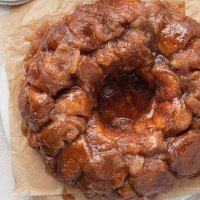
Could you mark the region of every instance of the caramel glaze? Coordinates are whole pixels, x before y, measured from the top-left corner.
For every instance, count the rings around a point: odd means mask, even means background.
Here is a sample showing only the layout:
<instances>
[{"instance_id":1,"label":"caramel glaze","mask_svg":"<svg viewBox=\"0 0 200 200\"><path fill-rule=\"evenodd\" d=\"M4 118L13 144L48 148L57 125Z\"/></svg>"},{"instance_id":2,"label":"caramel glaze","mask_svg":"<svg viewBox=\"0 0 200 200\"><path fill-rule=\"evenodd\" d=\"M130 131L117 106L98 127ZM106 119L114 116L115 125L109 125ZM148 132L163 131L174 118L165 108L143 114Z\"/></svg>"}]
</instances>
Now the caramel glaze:
<instances>
[{"instance_id":1,"label":"caramel glaze","mask_svg":"<svg viewBox=\"0 0 200 200\"><path fill-rule=\"evenodd\" d=\"M121 122L126 121L130 121L130 119L133 124L135 122L145 113L153 94L153 90L149 89L147 85L141 80L137 76L134 72L126 74L123 74L119 76L109 77L107 78L101 91L99 101L99 113L103 122L108 126L112 127Z\"/></svg>"}]
</instances>

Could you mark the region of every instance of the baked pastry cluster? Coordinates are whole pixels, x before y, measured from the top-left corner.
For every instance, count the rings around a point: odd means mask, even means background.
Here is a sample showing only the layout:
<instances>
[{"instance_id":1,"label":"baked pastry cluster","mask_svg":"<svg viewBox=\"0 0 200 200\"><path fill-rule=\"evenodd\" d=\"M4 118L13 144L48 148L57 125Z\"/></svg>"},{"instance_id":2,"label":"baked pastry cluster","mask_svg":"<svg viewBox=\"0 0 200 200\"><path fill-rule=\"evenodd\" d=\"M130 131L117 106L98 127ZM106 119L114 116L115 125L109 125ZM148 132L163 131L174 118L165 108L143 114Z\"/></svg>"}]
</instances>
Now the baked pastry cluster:
<instances>
[{"instance_id":1,"label":"baked pastry cluster","mask_svg":"<svg viewBox=\"0 0 200 200\"><path fill-rule=\"evenodd\" d=\"M26 75L19 94L19 106L23 120L23 128L26 132L29 144L38 150L43 158L47 168L51 175L63 182L80 186L87 198L93 200L110 199L136 200L148 196L153 196L171 189L176 182L177 178L196 176L200 171L200 28L200 24L184 15L168 4L158 1L120 0L102 0L96 3L78 6L72 14L64 16L61 20L52 25L43 26L35 34L31 42L32 46L25 60L25 67Z\"/></svg>"}]
</instances>

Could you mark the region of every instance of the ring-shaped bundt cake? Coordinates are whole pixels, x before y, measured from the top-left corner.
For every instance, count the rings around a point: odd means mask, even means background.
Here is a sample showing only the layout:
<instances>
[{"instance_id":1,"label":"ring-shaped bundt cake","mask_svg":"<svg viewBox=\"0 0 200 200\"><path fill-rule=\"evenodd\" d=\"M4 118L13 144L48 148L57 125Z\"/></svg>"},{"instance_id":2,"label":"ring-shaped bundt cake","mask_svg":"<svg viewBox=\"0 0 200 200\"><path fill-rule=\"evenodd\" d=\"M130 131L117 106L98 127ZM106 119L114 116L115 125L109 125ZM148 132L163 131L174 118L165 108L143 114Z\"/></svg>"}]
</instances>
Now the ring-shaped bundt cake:
<instances>
[{"instance_id":1,"label":"ring-shaped bundt cake","mask_svg":"<svg viewBox=\"0 0 200 200\"><path fill-rule=\"evenodd\" d=\"M26 75L19 96L19 106L23 120L23 128L27 133L28 142L34 148L38 149L44 160L47 168L51 175L68 184L76 184L80 186L88 199L130 200L136 200L146 196L151 196L167 191L172 188L179 177L192 177L200 173L200 28L200 24L186 16L168 4L158 1L120 0L102 0L96 3L78 6L72 14L63 17L60 21L48 26L44 26L37 31L31 42L32 46L25 60Z\"/></svg>"}]
</instances>

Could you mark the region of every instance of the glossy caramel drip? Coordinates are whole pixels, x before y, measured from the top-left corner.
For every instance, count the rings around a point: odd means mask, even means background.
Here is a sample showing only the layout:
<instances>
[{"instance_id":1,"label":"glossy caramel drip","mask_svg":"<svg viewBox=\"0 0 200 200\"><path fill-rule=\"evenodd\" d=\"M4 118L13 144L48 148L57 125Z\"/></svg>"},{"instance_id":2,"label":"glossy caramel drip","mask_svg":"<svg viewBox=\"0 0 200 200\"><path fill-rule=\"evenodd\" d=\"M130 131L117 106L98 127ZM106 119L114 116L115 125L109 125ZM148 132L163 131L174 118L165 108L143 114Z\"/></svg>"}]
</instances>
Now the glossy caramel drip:
<instances>
[{"instance_id":1,"label":"glossy caramel drip","mask_svg":"<svg viewBox=\"0 0 200 200\"><path fill-rule=\"evenodd\" d=\"M68 193L67 189L65 187L62 192L62 199L65 200L75 200L74 196Z\"/></svg>"},{"instance_id":2,"label":"glossy caramel drip","mask_svg":"<svg viewBox=\"0 0 200 200\"><path fill-rule=\"evenodd\" d=\"M27 137L28 133L28 129L27 124L23 121L22 120L21 126L21 130L24 136Z\"/></svg>"}]
</instances>

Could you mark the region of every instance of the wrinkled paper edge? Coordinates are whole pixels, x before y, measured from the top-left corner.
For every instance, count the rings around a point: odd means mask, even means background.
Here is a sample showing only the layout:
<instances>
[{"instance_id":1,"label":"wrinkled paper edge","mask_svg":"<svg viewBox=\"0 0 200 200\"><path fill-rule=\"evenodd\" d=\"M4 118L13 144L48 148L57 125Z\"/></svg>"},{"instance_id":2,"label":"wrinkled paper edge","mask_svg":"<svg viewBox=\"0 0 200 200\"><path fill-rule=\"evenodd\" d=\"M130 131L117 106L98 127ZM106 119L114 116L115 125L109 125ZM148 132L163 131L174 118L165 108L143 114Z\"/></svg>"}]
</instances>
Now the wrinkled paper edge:
<instances>
[{"instance_id":1,"label":"wrinkled paper edge","mask_svg":"<svg viewBox=\"0 0 200 200\"><path fill-rule=\"evenodd\" d=\"M4 59L6 66L9 83L10 98L9 102L10 120L10 130L12 153L13 172L16 184L14 192L20 194L30 196L52 195L51 197L41 197L50 200L62 198L54 195L61 195L64 185L57 181L45 172L44 164L39 154L35 150L28 146L26 138L22 135L20 127L21 127L21 119L18 108L17 99L20 83L24 73L23 63L23 59L30 45L27 41L24 40L24 36L29 35L35 31L43 21L59 15L63 13L63 10L58 10L53 14L44 16L37 19L27 20L23 19L23 23L20 25L13 31L8 34L5 44ZM194 179L183 179L177 183L176 187L170 193L159 195L156 199L158 200L163 199L168 199L176 197L180 197L197 193L200 191L200 181L199 177ZM199 6L197 0L189 0L188 4L186 4L186 13L196 19L200 19L199 13L200 5ZM74 187L67 186L68 192L76 196L76 200L84 200L85 198L80 190ZM65 9L69 12L72 11L74 7L80 3L88 2L77 0L71 7L71 9ZM33 168L38 170L31 171ZM28 158L30 162L26 162ZM40 197L35 197L39 200ZM64 2L69 2L70 0Z\"/></svg>"}]
</instances>

